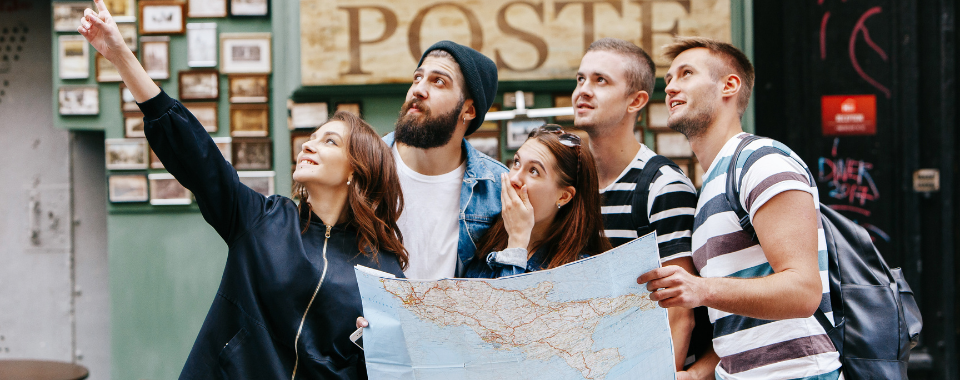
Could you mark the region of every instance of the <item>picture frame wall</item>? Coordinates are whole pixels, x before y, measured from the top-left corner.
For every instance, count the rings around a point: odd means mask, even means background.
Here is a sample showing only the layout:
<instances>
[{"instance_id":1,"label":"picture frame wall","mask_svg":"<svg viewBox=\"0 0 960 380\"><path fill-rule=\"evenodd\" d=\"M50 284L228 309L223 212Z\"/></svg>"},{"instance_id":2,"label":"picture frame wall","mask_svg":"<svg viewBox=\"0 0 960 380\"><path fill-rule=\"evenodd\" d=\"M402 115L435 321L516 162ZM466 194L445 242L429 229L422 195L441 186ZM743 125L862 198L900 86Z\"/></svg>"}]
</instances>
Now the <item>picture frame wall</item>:
<instances>
[{"instance_id":1,"label":"picture frame wall","mask_svg":"<svg viewBox=\"0 0 960 380\"><path fill-rule=\"evenodd\" d=\"M237 17L265 17L269 16L269 0L230 0L229 3L230 4L229 8L230 16Z\"/></svg>"},{"instance_id":2,"label":"picture frame wall","mask_svg":"<svg viewBox=\"0 0 960 380\"><path fill-rule=\"evenodd\" d=\"M122 82L122 78L116 66L99 53L96 53L95 63L96 69L96 78L97 82Z\"/></svg>"},{"instance_id":3,"label":"picture frame wall","mask_svg":"<svg viewBox=\"0 0 960 380\"><path fill-rule=\"evenodd\" d=\"M499 133L491 131L484 131L482 132L478 131L466 137L466 140L477 150L498 161L501 161L500 146L500 137Z\"/></svg>"},{"instance_id":4,"label":"picture frame wall","mask_svg":"<svg viewBox=\"0 0 960 380\"><path fill-rule=\"evenodd\" d=\"M123 114L125 137L130 138L146 138L144 130L145 125L143 120L144 116L141 112L127 112Z\"/></svg>"},{"instance_id":5,"label":"picture frame wall","mask_svg":"<svg viewBox=\"0 0 960 380\"><path fill-rule=\"evenodd\" d=\"M170 78L170 67L169 46L170 40L169 36L145 36L140 38L141 46L141 63L151 79L158 80L165 80Z\"/></svg>"},{"instance_id":6,"label":"picture frame wall","mask_svg":"<svg viewBox=\"0 0 960 380\"><path fill-rule=\"evenodd\" d=\"M146 174L111 174L108 178L108 198L110 203L141 203L149 201L149 193L148 178Z\"/></svg>"},{"instance_id":7,"label":"picture frame wall","mask_svg":"<svg viewBox=\"0 0 960 380\"><path fill-rule=\"evenodd\" d=\"M337 103L335 107L335 111L338 112L342 111L351 113L361 118L362 110L361 104L358 100L357 102L341 102Z\"/></svg>"},{"instance_id":8,"label":"picture frame wall","mask_svg":"<svg viewBox=\"0 0 960 380\"><path fill-rule=\"evenodd\" d=\"M213 67L217 66L217 41L217 23L187 23L188 61L188 66L193 67Z\"/></svg>"},{"instance_id":9,"label":"picture frame wall","mask_svg":"<svg viewBox=\"0 0 960 380\"><path fill-rule=\"evenodd\" d=\"M103 0L109 12L116 22L131 22L136 21L137 8L135 0Z\"/></svg>"},{"instance_id":10,"label":"picture frame wall","mask_svg":"<svg viewBox=\"0 0 960 380\"><path fill-rule=\"evenodd\" d=\"M545 119L530 119L516 120L506 121L506 148L510 150L516 150L525 142L530 132L539 127L546 124Z\"/></svg>"},{"instance_id":11,"label":"picture frame wall","mask_svg":"<svg viewBox=\"0 0 960 380\"><path fill-rule=\"evenodd\" d=\"M269 170L272 166L272 141L268 138L235 138L231 141L232 149L232 163L235 169L240 170Z\"/></svg>"},{"instance_id":12,"label":"picture frame wall","mask_svg":"<svg viewBox=\"0 0 960 380\"><path fill-rule=\"evenodd\" d=\"M95 85L92 86L63 86L58 89L58 107L60 115L99 115L99 87Z\"/></svg>"},{"instance_id":13,"label":"picture frame wall","mask_svg":"<svg viewBox=\"0 0 960 380\"><path fill-rule=\"evenodd\" d=\"M221 71L226 74L268 74L272 72L271 61L271 33L220 33Z\"/></svg>"},{"instance_id":14,"label":"picture frame wall","mask_svg":"<svg viewBox=\"0 0 960 380\"><path fill-rule=\"evenodd\" d=\"M185 3L174 1L164 1L166 0L152 1L141 1L139 4L139 34L144 35L173 34L184 34L186 28L185 7Z\"/></svg>"},{"instance_id":15,"label":"picture frame wall","mask_svg":"<svg viewBox=\"0 0 960 380\"><path fill-rule=\"evenodd\" d=\"M290 126L294 129L316 129L328 120L328 107L326 102L315 102L313 103L294 103L290 104Z\"/></svg>"},{"instance_id":16,"label":"picture frame wall","mask_svg":"<svg viewBox=\"0 0 960 380\"><path fill-rule=\"evenodd\" d=\"M150 200L150 205L188 205L192 204L192 193L184 187L169 173L148 173Z\"/></svg>"},{"instance_id":17,"label":"picture frame wall","mask_svg":"<svg viewBox=\"0 0 960 380\"><path fill-rule=\"evenodd\" d=\"M121 22L117 21L117 26L127 46L131 51L136 52L138 51L138 27L134 21L128 22Z\"/></svg>"},{"instance_id":18,"label":"picture frame wall","mask_svg":"<svg viewBox=\"0 0 960 380\"><path fill-rule=\"evenodd\" d=\"M218 130L218 102L184 102L183 105L193 114L208 133L216 133Z\"/></svg>"},{"instance_id":19,"label":"picture frame wall","mask_svg":"<svg viewBox=\"0 0 960 380\"><path fill-rule=\"evenodd\" d=\"M90 67L90 46L83 36L79 35L60 35L58 38L58 73L60 79L85 79L89 78Z\"/></svg>"},{"instance_id":20,"label":"picture frame wall","mask_svg":"<svg viewBox=\"0 0 960 380\"><path fill-rule=\"evenodd\" d=\"M147 169L149 163L148 148L146 140L141 138L123 139L112 139L105 139L106 170L138 170Z\"/></svg>"},{"instance_id":21,"label":"picture frame wall","mask_svg":"<svg viewBox=\"0 0 960 380\"><path fill-rule=\"evenodd\" d=\"M178 80L180 100L215 100L219 98L219 73L215 70L191 70L189 71L180 71Z\"/></svg>"},{"instance_id":22,"label":"picture frame wall","mask_svg":"<svg viewBox=\"0 0 960 380\"><path fill-rule=\"evenodd\" d=\"M226 17L228 13L227 6L227 0L188 0L188 12L187 17L192 18L215 18Z\"/></svg>"},{"instance_id":23,"label":"picture frame wall","mask_svg":"<svg viewBox=\"0 0 960 380\"><path fill-rule=\"evenodd\" d=\"M95 6L92 1L56 1L51 3L53 19L53 27L55 32L76 32L80 25L81 20L84 16L85 9Z\"/></svg>"},{"instance_id":24,"label":"picture frame wall","mask_svg":"<svg viewBox=\"0 0 960 380\"><path fill-rule=\"evenodd\" d=\"M224 158L229 164L233 162L232 137L213 137L213 141L217 146Z\"/></svg>"},{"instance_id":25,"label":"picture frame wall","mask_svg":"<svg viewBox=\"0 0 960 380\"><path fill-rule=\"evenodd\" d=\"M235 74L229 76L229 101L232 103L267 103L269 94L269 77L265 74Z\"/></svg>"},{"instance_id":26,"label":"picture frame wall","mask_svg":"<svg viewBox=\"0 0 960 380\"><path fill-rule=\"evenodd\" d=\"M231 104L230 113L230 134L234 137L265 137L269 135L269 128L270 124L269 115L269 104Z\"/></svg>"},{"instance_id":27,"label":"picture frame wall","mask_svg":"<svg viewBox=\"0 0 960 380\"><path fill-rule=\"evenodd\" d=\"M240 182L255 191L265 196L270 196L275 194L274 184L275 176L275 172L271 171L240 171L237 173Z\"/></svg>"}]
</instances>

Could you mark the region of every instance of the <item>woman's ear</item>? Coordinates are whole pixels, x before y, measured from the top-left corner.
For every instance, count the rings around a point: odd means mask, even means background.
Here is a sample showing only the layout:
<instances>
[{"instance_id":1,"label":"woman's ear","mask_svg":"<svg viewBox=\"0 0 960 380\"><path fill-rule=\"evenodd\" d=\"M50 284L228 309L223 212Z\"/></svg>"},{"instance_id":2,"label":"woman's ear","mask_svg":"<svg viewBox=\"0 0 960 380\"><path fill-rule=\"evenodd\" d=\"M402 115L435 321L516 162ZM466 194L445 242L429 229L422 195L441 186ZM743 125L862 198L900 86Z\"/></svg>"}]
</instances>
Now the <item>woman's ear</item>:
<instances>
[{"instance_id":1,"label":"woman's ear","mask_svg":"<svg viewBox=\"0 0 960 380\"><path fill-rule=\"evenodd\" d=\"M567 187L563 189L557 202L559 208L565 205L570 202L575 195L576 191L575 187L571 186L567 186Z\"/></svg>"}]
</instances>

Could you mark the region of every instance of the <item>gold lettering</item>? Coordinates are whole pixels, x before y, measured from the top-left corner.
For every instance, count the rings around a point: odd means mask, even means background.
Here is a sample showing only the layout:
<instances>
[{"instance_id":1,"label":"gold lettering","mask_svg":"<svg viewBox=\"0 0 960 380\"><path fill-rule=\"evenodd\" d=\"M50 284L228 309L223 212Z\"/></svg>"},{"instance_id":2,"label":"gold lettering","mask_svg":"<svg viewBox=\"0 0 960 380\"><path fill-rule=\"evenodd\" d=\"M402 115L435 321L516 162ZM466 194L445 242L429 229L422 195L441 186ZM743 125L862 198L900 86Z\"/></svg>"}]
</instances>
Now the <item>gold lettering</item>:
<instances>
[{"instance_id":1,"label":"gold lettering","mask_svg":"<svg viewBox=\"0 0 960 380\"><path fill-rule=\"evenodd\" d=\"M502 59L501 54L499 49L495 51L495 61L498 67L519 72L530 71L538 69L543 65L547 58L548 54L548 47L546 41L536 35L516 28L510 25L506 19L506 12L511 6L520 4L527 5L534 9L541 22L543 22L543 14L544 8L542 3L535 4L523 1L516 1L505 4L498 12L497 21L499 29L505 34L513 36L532 45L537 50L537 61L532 67L524 69L519 69L512 66Z\"/></svg>"},{"instance_id":2,"label":"gold lettering","mask_svg":"<svg viewBox=\"0 0 960 380\"><path fill-rule=\"evenodd\" d=\"M348 25L350 66L349 70L345 74L353 74L370 75L371 73L362 71L361 66L361 45L381 42L393 35L397 28L398 23L396 14L388 8L380 6L342 6L337 8L348 12ZM384 21L384 30L380 37L369 40L362 40L360 34L360 14L363 9L379 11L383 17Z\"/></svg>"},{"instance_id":3,"label":"gold lettering","mask_svg":"<svg viewBox=\"0 0 960 380\"><path fill-rule=\"evenodd\" d=\"M575 0L571 1L557 1L554 5L554 10L555 14L559 14L563 8L570 4L582 4L583 8L583 25L584 37L583 42L584 52L595 39L595 28L594 5L597 3L603 3L611 5L617 12L618 15L622 17L623 11L621 2L616 0L599 0L595 1L585 0Z\"/></svg>"},{"instance_id":4,"label":"gold lettering","mask_svg":"<svg viewBox=\"0 0 960 380\"><path fill-rule=\"evenodd\" d=\"M653 3L673 3L681 5L689 15L691 11L691 0L631 0L636 3L641 7L641 47L650 54L653 55L653 35L659 33L668 34L675 37L679 31L679 19L675 19L672 28L665 30L653 30ZM663 67L661 64L657 67Z\"/></svg>"},{"instance_id":5,"label":"gold lettering","mask_svg":"<svg viewBox=\"0 0 960 380\"><path fill-rule=\"evenodd\" d=\"M482 50L483 38L481 24L472 11L460 4L448 2L437 3L422 9L417 13L411 22L408 33L408 40L409 50L415 61L419 61L423 53L420 43L420 33L425 16L432 10L442 6L451 6L456 8L464 14L468 22L470 33L470 47L478 51Z\"/></svg>"}]
</instances>

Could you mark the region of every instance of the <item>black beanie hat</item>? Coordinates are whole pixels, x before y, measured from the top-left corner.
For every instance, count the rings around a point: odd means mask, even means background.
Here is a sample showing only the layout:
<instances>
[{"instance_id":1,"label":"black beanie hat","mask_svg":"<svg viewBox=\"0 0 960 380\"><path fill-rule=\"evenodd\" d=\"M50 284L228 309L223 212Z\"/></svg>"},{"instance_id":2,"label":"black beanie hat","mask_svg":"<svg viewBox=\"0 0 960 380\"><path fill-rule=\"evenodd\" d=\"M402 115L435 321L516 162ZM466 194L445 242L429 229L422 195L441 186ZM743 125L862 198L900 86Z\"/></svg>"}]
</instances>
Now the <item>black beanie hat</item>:
<instances>
[{"instance_id":1,"label":"black beanie hat","mask_svg":"<svg viewBox=\"0 0 960 380\"><path fill-rule=\"evenodd\" d=\"M469 94L474 103L476 118L472 120L465 134L471 135L483 123L485 115L491 106L497 93L498 77L496 64L489 58L474 49L449 41L445 40L436 43L424 51L417 67L419 68L428 54L434 50L442 50L451 54L460 67Z\"/></svg>"}]
</instances>

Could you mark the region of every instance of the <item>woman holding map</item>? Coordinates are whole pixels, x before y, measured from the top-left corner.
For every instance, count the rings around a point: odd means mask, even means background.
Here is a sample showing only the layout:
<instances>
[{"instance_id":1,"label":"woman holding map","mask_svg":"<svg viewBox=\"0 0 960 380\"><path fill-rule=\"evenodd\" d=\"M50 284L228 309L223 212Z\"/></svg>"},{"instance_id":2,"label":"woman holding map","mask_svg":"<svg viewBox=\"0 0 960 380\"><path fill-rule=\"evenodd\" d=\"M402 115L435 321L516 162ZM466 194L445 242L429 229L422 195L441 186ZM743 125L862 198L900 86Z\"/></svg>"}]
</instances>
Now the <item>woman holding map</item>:
<instances>
[{"instance_id":1,"label":"woman holding map","mask_svg":"<svg viewBox=\"0 0 960 380\"><path fill-rule=\"evenodd\" d=\"M236 170L225 160L206 130L189 111L154 84L127 46L102 0L96 0L97 12L87 9L78 31L117 68L144 114L146 137L165 168L195 196L202 215L227 243L229 251L219 288L179 378L184 379L204 378L262 379L296 378L347 379L367 378L361 350L349 341L353 318L361 313L361 303L353 267L360 264L402 277L407 258L396 223L403 201L391 151L369 125L350 113L338 112L303 144L293 176L300 204L280 195L265 197L239 182Z\"/></svg>"},{"instance_id":2,"label":"woman holding map","mask_svg":"<svg viewBox=\"0 0 960 380\"><path fill-rule=\"evenodd\" d=\"M501 198L503 207L500 217L478 242L477 257L466 270L465 277L482 278L495 278L552 268L609 250L611 246L604 235L600 205L600 197L596 167L589 149L582 149L580 136L562 131L561 126L550 124L535 130L516 153L509 173L503 174Z\"/></svg>"}]
</instances>

